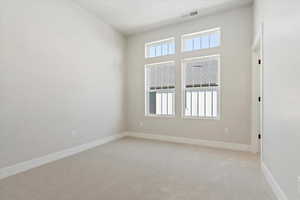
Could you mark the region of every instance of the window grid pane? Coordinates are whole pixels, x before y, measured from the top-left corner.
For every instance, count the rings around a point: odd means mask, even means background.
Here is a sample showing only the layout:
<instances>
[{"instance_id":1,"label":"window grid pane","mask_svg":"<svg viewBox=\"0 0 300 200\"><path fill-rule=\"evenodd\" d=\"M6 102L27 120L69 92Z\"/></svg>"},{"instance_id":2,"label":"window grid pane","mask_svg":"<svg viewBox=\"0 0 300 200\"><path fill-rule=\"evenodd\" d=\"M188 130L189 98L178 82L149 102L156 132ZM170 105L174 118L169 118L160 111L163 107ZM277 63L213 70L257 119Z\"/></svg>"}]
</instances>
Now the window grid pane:
<instances>
[{"instance_id":1,"label":"window grid pane","mask_svg":"<svg viewBox=\"0 0 300 200\"><path fill-rule=\"evenodd\" d=\"M168 93L162 93L162 115L167 115L168 111L167 113L168 105L167 106L168 101L167 99L168 97Z\"/></svg>"},{"instance_id":2,"label":"window grid pane","mask_svg":"<svg viewBox=\"0 0 300 200\"><path fill-rule=\"evenodd\" d=\"M162 104L161 101L161 95L162 94L158 93L156 95L156 114L160 115L161 113Z\"/></svg>"},{"instance_id":3,"label":"window grid pane","mask_svg":"<svg viewBox=\"0 0 300 200\"><path fill-rule=\"evenodd\" d=\"M172 115L173 113L173 100L174 96L173 93L168 93L168 115Z\"/></svg>"},{"instance_id":4,"label":"window grid pane","mask_svg":"<svg viewBox=\"0 0 300 200\"><path fill-rule=\"evenodd\" d=\"M185 101L185 105L186 103L185 108L185 115L187 116L191 116L191 92L186 91L188 92L184 93L186 94Z\"/></svg>"},{"instance_id":5,"label":"window grid pane","mask_svg":"<svg viewBox=\"0 0 300 200\"><path fill-rule=\"evenodd\" d=\"M211 88L210 90L202 91L197 90L193 91L186 91L185 96L185 105L186 103L185 110L185 116L200 117L213 118L217 117L218 109L218 98L217 94L218 92L218 88Z\"/></svg>"},{"instance_id":6,"label":"window grid pane","mask_svg":"<svg viewBox=\"0 0 300 200\"><path fill-rule=\"evenodd\" d=\"M191 108L192 112L192 116L198 116L198 92L192 92L192 110Z\"/></svg>"},{"instance_id":7,"label":"window grid pane","mask_svg":"<svg viewBox=\"0 0 300 200\"><path fill-rule=\"evenodd\" d=\"M198 102L199 108L199 115L197 116L201 117L205 117L205 102L204 104L205 100L205 95L203 91L200 91L199 94Z\"/></svg>"},{"instance_id":8,"label":"window grid pane","mask_svg":"<svg viewBox=\"0 0 300 200\"><path fill-rule=\"evenodd\" d=\"M145 112L149 115L160 115L165 116L169 115L170 116L175 114L175 64L172 60L168 62L158 63L147 65L145 67L145 89L146 107Z\"/></svg>"},{"instance_id":9,"label":"window grid pane","mask_svg":"<svg viewBox=\"0 0 300 200\"><path fill-rule=\"evenodd\" d=\"M184 85L185 95L184 99L185 109L184 115L188 117L218 118L219 109L218 105L219 99L219 91L220 87L219 82L219 56L208 56L198 58L185 60L183 61L184 67L184 76L183 83Z\"/></svg>"},{"instance_id":10,"label":"window grid pane","mask_svg":"<svg viewBox=\"0 0 300 200\"><path fill-rule=\"evenodd\" d=\"M198 33L194 33L183 35L182 38L183 49L181 49L185 52L187 51L202 50L200 49L214 48L220 46L221 36L220 30L219 28L215 28L217 29L203 31Z\"/></svg>"},{"instance_id":11,"label":"window grid pane","mask_svg":"<svg viewBox=\"0 0 300 200\"><path fill-rule=\"evenodd\" d=\"M213 108L212 115L213 117L217 117L218 104L217 101L218 103L217 99L218 97L217 96L217 92L215 91L213 91L213 97L212 104Z\"/></svg>"},{"instance_id":12,"label":"window grid pane","mask_svg":"<svg viewBox=\"0 0 300 200\"><path fill-rule=\"evenodd\" d=\"M155 42L152 42L145 44L145 52L146 50L145 56L146 58L150 58L162 56L170 55L175 53L175 39L173 38L169 38L171 39L167 39Z\"/></svg>"},{"instance_id":13,"label":"window grid pane","mask_svg":"<svg viewBox=\"0 0 300 200\"><path fill-rule=\"evenodd\" d=\"M212 117L212 92L210 91L206 91L206 93L205 97L206 97L205 101L206 107L205 112L206 110L205 116L208 117Z\"/></svg>"}]
</instances>

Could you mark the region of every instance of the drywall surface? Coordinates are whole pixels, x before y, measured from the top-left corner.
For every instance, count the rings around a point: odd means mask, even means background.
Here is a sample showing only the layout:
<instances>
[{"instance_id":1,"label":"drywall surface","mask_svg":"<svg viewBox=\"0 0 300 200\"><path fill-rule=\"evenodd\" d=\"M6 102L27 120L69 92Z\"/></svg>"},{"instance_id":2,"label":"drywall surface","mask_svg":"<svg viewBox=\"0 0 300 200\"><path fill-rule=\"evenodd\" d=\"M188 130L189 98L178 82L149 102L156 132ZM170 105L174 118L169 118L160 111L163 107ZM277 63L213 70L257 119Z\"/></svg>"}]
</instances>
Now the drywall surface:
<instances>
[{"instance_id":1,"label":"drywall surface","mask_svg":"<svg viewBox=\"0 0 300 200\"><path fill-rule=\"evenodd\" d=\"M263 160L269 169L289 200L296 200L300 199L300 194L297 190L297 178L300 174L300 136L299 132L300 126L300 114L299 110L300 88L300 80L299 76L300 72L300 59L299 55L300 49L300 26L299 22L300 16L299 10L300 4L298 0L279 1L265 0L260 0L255 2L255 6L258 10L254 13L261 13L255 16L255 21L259 21L263 22L263 51L264 55L263 76L263 102L264 106L263 117Z\"/></svg>"},{"instance_id":2,"label":"drywall surface","mask_svg":"<svg viewBox=\"0 0 300 200\"><path fill-rule=\"evenodd\" d=\"M125 101L124 96L124 53L126 42L122 35L75 4L66 0L29 0L25 1L9 0L0 0L0 7L0 154L0 168L75 146L93 141L100 138L117 133L125 129L124 114Z\"/></svg>"},{"instance_id":3,"label":"drywall surface","mask_svg":"<svg viewBox=\"0 0 300 200\"><path fill-rule=\"evenodd\" d=\"M251 48L253 33L253 19L252 6L248 6L217 14L200 18L187 22L166 27L149 32L130 36L128 40L127 59L128 75L128 130L132 131L156 134L211 140L245 144L250 144L251 139ZM213 54L221 54L221 120L204 120L182 119L181 114L181 60L184 58L201 56ZM176 61L176 116L172 118L156 117L145 117L144 80L144 64L172 60ZM196 32L212 28L220 26L222 33L222 44L220 48L211 49L200 51L180 54L180 38L182 34ZM176 54L171 56L149 59L144 59L144 46L145 42L154 41L171 37L176 37Z\"/></svg>"}]
</instances>

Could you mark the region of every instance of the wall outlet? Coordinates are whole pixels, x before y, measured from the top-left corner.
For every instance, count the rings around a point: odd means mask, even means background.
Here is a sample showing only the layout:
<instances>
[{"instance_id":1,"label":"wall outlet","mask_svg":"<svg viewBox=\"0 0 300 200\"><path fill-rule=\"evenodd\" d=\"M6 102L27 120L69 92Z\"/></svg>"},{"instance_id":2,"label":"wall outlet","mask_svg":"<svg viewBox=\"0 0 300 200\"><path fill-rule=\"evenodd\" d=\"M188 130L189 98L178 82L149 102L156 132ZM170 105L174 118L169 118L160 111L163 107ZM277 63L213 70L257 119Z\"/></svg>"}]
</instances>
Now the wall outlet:
<instances>
[{"instance_id":1,"label":"wall outlet","mask_svg":"<svg viewBox=\"0 0 300 200\"><path fill-rule=\"evenodd\" d=\"M224 131L225 133L229 133L229 128L225 128Z\"/></svg>"},{"instance_id":2,"label":"wall outlet","mask_svg":"<svg viewBox=\"0 0 300 200\"><path fill-rule=\"evenodd\" d=\"M143 122L139 122L139 126L142 127L143 127Z\"/></svg>"},{"instance_id":3,"label":"wall outlet","mask_svg":"<svg viewBox=\"0 0 300 200\"><path fill-rule=\"evenodd\" d=\"M73 137L77 135L77 131L73 130L72 129L71 134Z\"/></svg>"}]
</instances>

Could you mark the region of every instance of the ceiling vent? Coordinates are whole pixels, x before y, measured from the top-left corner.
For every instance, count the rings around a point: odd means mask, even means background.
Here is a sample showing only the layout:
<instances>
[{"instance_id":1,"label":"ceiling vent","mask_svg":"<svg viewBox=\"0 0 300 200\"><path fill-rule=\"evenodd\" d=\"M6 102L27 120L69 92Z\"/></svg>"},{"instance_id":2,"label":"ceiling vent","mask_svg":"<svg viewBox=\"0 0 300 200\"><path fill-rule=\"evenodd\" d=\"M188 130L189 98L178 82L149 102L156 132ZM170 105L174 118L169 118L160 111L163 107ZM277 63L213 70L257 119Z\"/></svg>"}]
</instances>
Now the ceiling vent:
<instances>
[{"instance_id":1,"label":"ceiling vent","mask_svg":"<svg viewBox=\"0 0 300 200\"><path fill-rule=\"evenodd\" d=\"M189 13L182 16L184 18L190 17L194 17L198 15L199 14L198 10L196 10L189 12Z\"/></svg>"}]
</instances>

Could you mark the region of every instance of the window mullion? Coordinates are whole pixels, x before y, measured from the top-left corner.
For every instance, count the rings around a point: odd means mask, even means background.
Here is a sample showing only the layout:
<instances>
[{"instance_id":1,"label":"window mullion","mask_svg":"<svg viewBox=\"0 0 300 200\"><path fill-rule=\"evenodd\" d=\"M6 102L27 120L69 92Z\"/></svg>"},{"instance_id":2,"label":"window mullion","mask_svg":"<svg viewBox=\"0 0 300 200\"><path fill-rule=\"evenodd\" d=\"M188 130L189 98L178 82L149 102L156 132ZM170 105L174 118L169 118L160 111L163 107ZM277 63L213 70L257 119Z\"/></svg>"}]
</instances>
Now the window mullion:
<instances>
[{"instance_id":1,"label":"window mullion","mask_svg":"<svg viewBox=\"0 0 300 200\"><path fill-rule=\"evenodd\" d=\"M204 116L206 117L207 116L206 111L206 90L204 90Z\"/></svg>"},{"instance_id":2,"label":"window mullion","mask_svg":"<svg viewBox=\"0 0 300 200\"><path fill-rule=\"evenodd\" d=\"M199 113L199 91L196 92L197 96L197 116L201 115Z\"/></svg>"}]
</instances>

